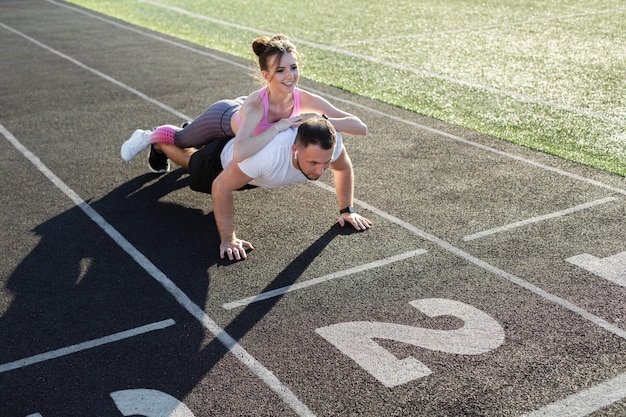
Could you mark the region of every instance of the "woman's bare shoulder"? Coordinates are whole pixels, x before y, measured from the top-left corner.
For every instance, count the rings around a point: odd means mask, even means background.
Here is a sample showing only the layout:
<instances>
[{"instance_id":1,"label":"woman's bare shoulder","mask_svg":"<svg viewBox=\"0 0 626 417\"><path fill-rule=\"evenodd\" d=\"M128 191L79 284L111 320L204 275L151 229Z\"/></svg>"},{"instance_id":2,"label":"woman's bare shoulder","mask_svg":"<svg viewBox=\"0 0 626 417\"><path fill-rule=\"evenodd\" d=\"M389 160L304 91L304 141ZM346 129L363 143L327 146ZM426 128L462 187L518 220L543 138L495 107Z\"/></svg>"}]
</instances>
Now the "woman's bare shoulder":
<instances>
[{"instance_id":1,"label":"woman's bare shoulder","mask_svg":"<svg viewBox=\"0 0 626 417\"><path fill-rule=\"evenodd\" d=\"M261 102L262 94L263 93L265 92L265 89L263 88L252 92L247 96L246 101L250 101L255 103L260 102Z\"/></svg>"}]
</instances>

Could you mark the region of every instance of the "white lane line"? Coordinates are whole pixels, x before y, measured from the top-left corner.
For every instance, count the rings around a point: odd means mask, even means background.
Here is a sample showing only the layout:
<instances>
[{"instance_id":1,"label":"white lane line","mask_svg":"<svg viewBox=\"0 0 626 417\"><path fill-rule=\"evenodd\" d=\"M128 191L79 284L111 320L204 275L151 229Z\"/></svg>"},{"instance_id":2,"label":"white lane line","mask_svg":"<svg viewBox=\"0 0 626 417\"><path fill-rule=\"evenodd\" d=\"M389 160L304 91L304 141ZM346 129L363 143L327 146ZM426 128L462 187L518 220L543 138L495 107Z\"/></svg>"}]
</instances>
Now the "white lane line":
<instances>
[{"instance_id":1,"label":"white lane line","mask_svg":"<svg viewBox=\"0 0 626 417\"><path fill-rule=\"evenodd\" d=\"M622 125L626 123L624 119L579 107L569 105L547 100L512 91L506 90L488 85L466 80L432 71L378 58L344 49L312 42L298 38L291 38L295 43L312 47L317 49L324 50L359 59L392 68L398 69L460 85L520 100L591 117ZM148 0L139 0L140 2L189 16L194 18L208 21L225 26L256 33L271 33L271 31L249 27L195 13L175 6L171 6Z\"/></svg>"},{"instance_id":2,"label":"white lane line","mask_svg":"<svg viewBox=\"0 0 626 417\"><path fill-rule=\"evenodd\" d=\"M50 47L27 35L11 27L0 22L0 27L1 27L13 33L58 56L74 64L79 67L84 69L118 86L163 109L184 119L188 119L188 117L169 106L168 106L157 100L152 98L137 90L103 73L98 70L88 66L77 60L61 52Z\"/></svg>"},{"instance_id":3,"label":"white lane line","mask_svg":"<svg viewBox=\"0 0 626 417\"><path fill-rule=\"evenodd\" d=\"M621 329L561 298L548 293L540 288L468 254L446 242L417 228L366 203L356 200L357 204L402 227L454 254L521 287L526 289L545 299L561 306L575 313L621 338L626 339L626 331ZM171 292L173 296L208 328L212 331L221 342L241 361L267 384L288 404L300 415L313 415L311 411L294 396L292 392L282 385L270 371L266 369L250 355L229 335L222 330L198 307L189 300L175 285ZM491 148L445 132L396 117L344 99L339 100L367 110L374 113L447 137L454 140L530 164L534 166L626 195L625 190L558 169L554 168L495 149ZM127 242L130 248L138 254L130 253L133 258L143 258L148 263L145 267L141 262L137 262L146 268L150 265L163 276L153 275L169 292L168 278L164 275L141 254ZM144 35L202 54L209 55L204 52L172 41L120 25L124 29L135 31ZM217 59L239 67L246 68L235 62L216 57ZM314 184L334 192L333 188L315 181ZM91 14L85 14L112 24L118 24ZM292 397L296 401L293 405L289 402ZM9 29L21 36L26 36L19 32ZM83 14L82 10L71 8ZM5 130L0 124L0 131ZM188 304L182 304L186 299ZM61 6L67 6L52 2ZM91 208L83 203L86 207Z\"/></svg>"},{"instance_id":4,"label":"white lane line","mask_svg":"<svg viewBox=\"0 0 626 417\"><path fill-rule=\"evenodd\" d=\"M48 2L56 6L65 8L77 13L87 16L92 19L101 21L110 25L132 32L139 34L145 37L151 38L160 42L169 44L210 58L249 71L251 66L241 64L227 58L187 45L144 30L140 30L138 27L134 27L101 16L69 4L59 3L54 0L45 0ZM13 29L12 31L21 35L22 37L22 34Z\"/></svg>"},{"instance_id":5,"label":"white lane line","mask_svg":"<svg viewBox=\"0 0 626 417\"><path fill-rule=\"evenodd\" d=\"M355 199L355 203L400 226L450 252L486 270L536 294L575 313L610 332L626 340L626 331L599 317L594 315L566 300L545 291L534 285L485 262L467 253L447 242L421 230L408 223L401 220L360 200ZM422 127L422 129L436 133L446 137L519 160L541 168L626 195L626 190L604 184L600 182L541 164L479 144L473 143L466 139L380 112L354 102L354 105L408 124ZM176 289L172 292L182 305L191 304L187 308L208 326L212 321L205 322L201 317L204 312L200 309L159 270L148 259L125 240L114 228L111 232L115 235L115 241L126 242L124 247L128 246L127 252L133 256L140 265L146 264L145 268L167 288L171 285ZM310 182L310 183L335 193L334 188L318 181ZM219 334L221 330L217 325L210 324L211 328ZM53 49L36 41L41 47L53 51ZM112 229L110 225L102 220L103 226ZM90 206L82 202L86 210L92 210ZM26 36L15 30L10 30L22 36ZM226 339L222 342L229 345L231 342ZM123 88L123 83L115 82L115 83ZM89 67L81 66L89 70ZM61 186L67 187L61 182ZM270 371L266 370L274 378ZM101 74L99 71L93 73ZM10 135L3 127L2 129Z\"/></svg>"},{"instance_id":6,"label":"white lane line","mask_svg":"<svg viewBox=\"0 0 626 417\"><path fill-rule=\"evenodd\" d=\"M575 180L583 182L621 194L626 195L626 190L556 168L475 142L450 133L383 112L356 102L338 97L307 87L307 90L320 94L335 101L344 103L376 115L382 116L433 134L445 137L454 141L530 165ZM217 60L242 69L249 70L249 67L236 62L181 43L116 22L75 7L58 3L53 0L45 0L55 5L66 8L112 25L189 51L204 56ZM172 114L179 115L182 119L190 120L189 116L183 115L172 109ZM28 37L14 29L8 29L15 33L28 39ZM127 87L128 91L135 92L133 88ZM43 46L49 50L54 51L51 47ZM117 80L116 85L124 86ZM160 102L159 107L166 106ZM8 27L0 23L0 26Z\"/></svg>"},{"instance_id":7,"label":"white lane line","mask_svg":"<svg viewBox=\"0 0 626 417\"><path fill-rule=\"evenodd\" d=\"M354 203L397 225L434 244L456 256L512 283L533 293L539 297L558 305L574 313L605 330L621 338L626 340L626 331L602 318L591 313L569 301L546 291L535 285L486 262L435 236L419 229L411 224L358 199L354 199ZM335 193L335 189L328 185L319 181L314 181L309 183Z\"/></svg>"},{"instance_id":8,"label":"white lane line","mask_svg":"<svg viewBox=\"0 0 626 417\"><path fill-rule=\"evenodd\" d=\"M130 338L153 331L164 329L175 324L174 319L168 319L162 321L142 326L89 341L58 349L0 365L0 373L29 366L38 363L68 355L107 344Z\"/></svg>"},{"instance_id":9,"label":"white lane line","mask_svg":"<svg viewBox=\"0 0 626 417\"><path fill-rule=\"evenodd\" d=\"M547 405L535 411L523 415L522 417L582 417L587 416L620 400L626 398L626 373L624 373L604 382L576 393L556 402Z\"/></svg>"},{"instance_id":10,"label":"white lane line","mask_svg":"<svg viewBox=\"0 0 626 417\"><path fill-rule=\"evenodd\" d=\"M464 236L462 241L470 241L498 233L507 231L524 226L554 218L561 217L580 211L587 209L616 200L614 197L607 197L605 198L586 203L573 207L559 211L539 216L534 217L502 226L489 229L476 233Z\"/></svg>"},{"instance_id":11,"label":"white lane line","mask_svg":"<svg viewBox=\"0 0 626 417\"><path fill-rule=\"evenodd\" d=\"M261 293L255 296L249 297L228 303L223 304L223 309L232 309L285 294L291 292L329 281L334 279L348 276L357 273L407 259L427 252L426 250L418 249L380 260L365 264L312 279Z\"/></svg>"},{"instance_id":12,"label":"white lane line","mask_svg":"<svg viewBox=\"0 0 626 417\"><path fill-rule=\"evenodd\" d=\"M513 154L475 142L469 140L464 138L441 130L380 111L370 107L317 90L310 88L306 89L324 96L333 100L339 102L361 109L370 113L390 119L421 130L447 138L451 140L511 159L515 160L522 163L569 178L573 180L589 184L597 187L606 189L616 193L626 195L626 189L617 187L557 168L553 167Z\"/></svg>"},{"instance_id":13,"label":"white lane line","mask_svg":"<svg viewBox=\"0 0 626 417\"><path fill-rule=\"evenodd\" d=\"M397 40L403 40L429 37L446 34L473 32L487 30L502 28L511 28L515 26L522 26L553 21L556 20L562 20L582 17L593 16L601 14L611 14L617 12L621 12L626 10L626 8L614 8L612 9L592 10L582 13L578 13L550 16L538 18L531 18L526 20L474 26L458 29L453 29L420 33L415 34L384 37L344 43L336 45L342 47L387 42Z\"/></svg>"},{"instance_id":14,"label":"white lane line","mask_svg":"<svg viewBox=\"0 0 626 417\"><path fill-rule=\"evenodd\" d=\"M255 375L260 379L300 416L314 416L311 410L296 397L294 393L279 380L275 375L252 356L245 349L198 306L168 277L161 271L144 255L127 240L97 212L83 200L51 171L33 154L20 143L4 126L0 124L0 133L53 183L60 190L71 200L138 264L170 293L176 301L206 328L242 363Z\"/></svg>"}]
</instances>

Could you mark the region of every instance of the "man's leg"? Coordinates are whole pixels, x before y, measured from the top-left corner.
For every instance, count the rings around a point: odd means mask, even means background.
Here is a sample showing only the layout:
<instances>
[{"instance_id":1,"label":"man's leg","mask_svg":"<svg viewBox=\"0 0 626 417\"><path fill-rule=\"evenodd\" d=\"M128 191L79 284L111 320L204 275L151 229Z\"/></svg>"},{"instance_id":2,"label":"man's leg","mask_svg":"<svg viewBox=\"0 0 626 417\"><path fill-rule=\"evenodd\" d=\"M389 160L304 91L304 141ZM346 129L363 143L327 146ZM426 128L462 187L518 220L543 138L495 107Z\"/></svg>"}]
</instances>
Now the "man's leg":
<instances>
[{"instance_id":1,"label":"man's leg","mask_svg":"<svg viewBox=\"0 0 626 417\"><path fill-rule=\"evenodd\" d=\"M159 150L165 154L171 161L180 166L186 169L188 168L189 161L192 154L198 150L194 148L180 148L175 145L171 143L155 143L154 146Z\"/></svg>"}]
</instances>

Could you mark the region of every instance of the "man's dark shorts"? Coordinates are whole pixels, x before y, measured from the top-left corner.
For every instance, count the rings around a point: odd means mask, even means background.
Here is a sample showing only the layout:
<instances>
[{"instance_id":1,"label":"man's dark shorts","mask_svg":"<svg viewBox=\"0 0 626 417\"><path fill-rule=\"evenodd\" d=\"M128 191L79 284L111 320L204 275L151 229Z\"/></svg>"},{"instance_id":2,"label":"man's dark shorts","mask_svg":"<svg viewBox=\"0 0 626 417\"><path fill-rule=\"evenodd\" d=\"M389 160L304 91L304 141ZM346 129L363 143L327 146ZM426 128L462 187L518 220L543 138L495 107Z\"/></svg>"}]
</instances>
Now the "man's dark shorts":
<instances>
[{"instance_id":1,"label":"man's dark shorts","mask_svg":"<svg viewBox=\"0 0 626 417\"><path fill-rule=\"evenodd\" d=\"M190 177L190 188L195 191L211 194L212 186L213 182L223 170L221 159L221 153L226 144L233 138L227 137L215 139L210 142L201 149L192 154L189 161L188 170ZM256 188L255 186L248 184L240 189Z\"/></svg>"}]
</instances>

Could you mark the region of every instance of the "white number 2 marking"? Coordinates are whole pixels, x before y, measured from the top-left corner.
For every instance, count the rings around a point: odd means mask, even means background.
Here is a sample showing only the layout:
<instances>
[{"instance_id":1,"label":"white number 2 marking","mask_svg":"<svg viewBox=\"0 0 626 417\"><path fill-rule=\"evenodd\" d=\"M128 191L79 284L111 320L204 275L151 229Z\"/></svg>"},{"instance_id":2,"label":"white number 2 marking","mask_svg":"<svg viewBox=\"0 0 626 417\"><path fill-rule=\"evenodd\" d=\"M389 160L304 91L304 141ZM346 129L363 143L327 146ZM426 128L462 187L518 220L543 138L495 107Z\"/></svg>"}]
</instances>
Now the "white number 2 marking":
<instances>
[{"instance_id":1,"label":"white number 2 marking","mask_svg":"<svg viewBox=\"0 0 626 417\"><path fill-rule=\"evenodd\" d=\"M364 321L340 323L316 329L317 333L340 350L387 387L394 387L431 374L431 370L426 365L412 357L400 360L388 351L376 343L373 339L387 339L405 343L431 350L454 354L475 355L485 353L497 348L504 342L505 334L500 324L487 314L470 305L454 300L433 298L411 301L411 305L430 317L450 315L460 319L465 323L461 328L454 330L442 330L421 328L400 324Z\"/></svg>"}]
</instances>

